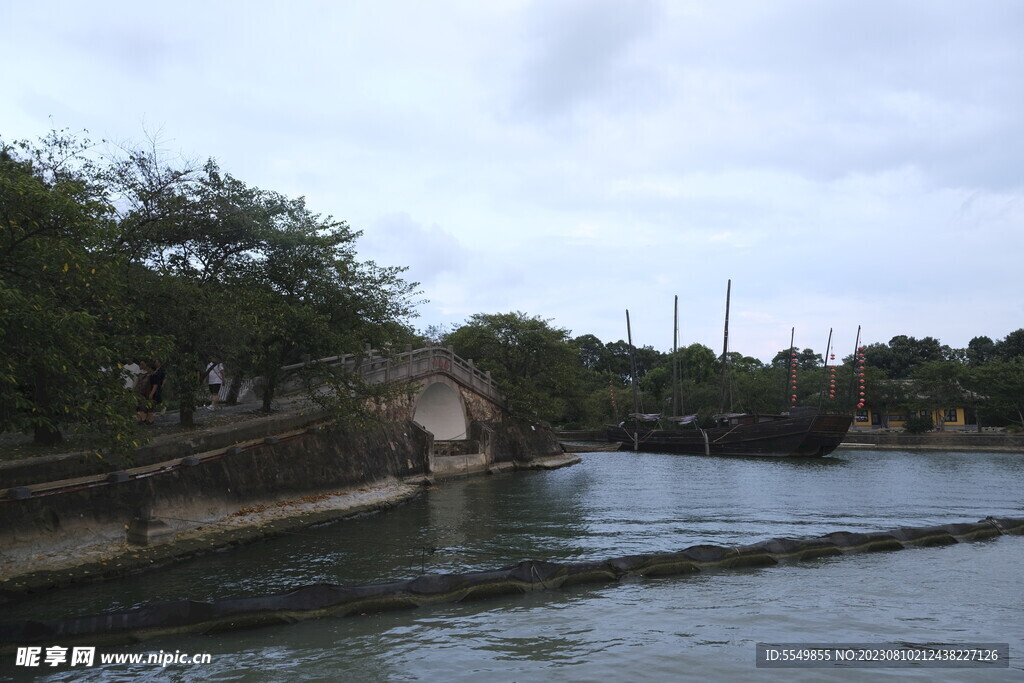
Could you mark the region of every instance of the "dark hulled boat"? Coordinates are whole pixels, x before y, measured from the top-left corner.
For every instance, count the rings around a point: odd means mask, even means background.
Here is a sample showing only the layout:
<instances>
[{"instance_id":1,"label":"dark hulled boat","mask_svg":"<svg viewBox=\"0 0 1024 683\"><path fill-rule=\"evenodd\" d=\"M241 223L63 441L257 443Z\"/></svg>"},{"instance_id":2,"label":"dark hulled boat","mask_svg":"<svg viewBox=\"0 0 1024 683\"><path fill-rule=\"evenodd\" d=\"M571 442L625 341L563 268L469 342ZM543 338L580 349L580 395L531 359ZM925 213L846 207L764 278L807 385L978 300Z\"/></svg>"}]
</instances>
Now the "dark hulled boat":
<instances>
[{"instance_id":1,"label":"dark hulled boat","mask_svg":"<svg viewBox=\"0 0 1024 683\"><path fill-rule=\"evenodd\" d=\"M637 421L635 426L626 424L609 427L607 431L608 441L621 443L620 449L692 455L790 457L822 457L834 451L845 437L852 423L852 415L820 412L812 408L793 408L789 413L776 415L734 414L720 416L715 427L706 429L699 428L694 421L667 429L662 428L656 423L645 423Z\"/></svg>"},{"instance_id":2,"label":"dark hulled boat","mask_svg":"<svg viewBox=\"0 0 1024 683\"><path fill-rule=\"evenodd\" d=\"M631 422L608 427L607 436L610 443L620 442L619 450L627 450L695 455L784 457L823 457L836 449L845 437L854 420L851 414L821 412L816 408L792 406L788 412L779 414L725 413L715 416L715 426L705 429L698 426L696 415L669 418L671 429L661 428L661 415L644 415L639 412L635 385L636 369L628 311L626 310L627 331L631 353L631 376L634 387L634 411ZM722 365L726 369L728 355L729 305L731 296L731 279L727 288ZM676 306L673 354L675 360L678 343L678 296ZM673 368L673 411L676 404L676 386L678 382L678 367ZM723 372L722 402L724 406L727 373ZM828 347L831 347L832 335L830 330ZM651 427L642 426L642 419ZM858 347L861 332L858 327Z\"/></svg>"}]
</instances>

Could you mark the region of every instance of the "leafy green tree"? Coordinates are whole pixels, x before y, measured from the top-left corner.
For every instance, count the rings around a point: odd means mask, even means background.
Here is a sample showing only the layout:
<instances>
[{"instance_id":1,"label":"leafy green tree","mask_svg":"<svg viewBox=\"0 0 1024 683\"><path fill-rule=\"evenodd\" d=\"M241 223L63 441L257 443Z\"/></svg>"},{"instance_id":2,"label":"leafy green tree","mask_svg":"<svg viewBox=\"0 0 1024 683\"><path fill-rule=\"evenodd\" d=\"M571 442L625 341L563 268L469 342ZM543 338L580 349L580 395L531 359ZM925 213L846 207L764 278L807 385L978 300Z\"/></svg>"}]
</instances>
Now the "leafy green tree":
<instances>
[{"instance_id":1,"label":"leafy green tree","mask_svg":"<svg viewBox=\"0 0 1024 683\"><path fill-rule=\"evenodd\" d=\"M733 392L734 398L733 409L739 411L766 414L779 412L782 395L779 390L778 374L770 368L764 367L758 360L758 365L746 364L740 367L733 377Z\"/></svg>"},{"instance_id":2,"label":"leafy green tree","mask_svg":"<svg viewBox=\"0 0 1024 683\"><path fill-rule=\"evenodd\" d=\"M994 358L996 354L996 346L992 339L986 336L979 336L971 339L968 345L966 352L967 362L973 365L983 364Z\"/></svg>"},{"instance_id":3,"label":"leafy green tree","mask_svg":"<svg viewBox=\"0 0 1024 683\"><path fill-rule=\"evenodd\" d=\"M884 370L889 378L896 379L908 379L914 367L922 362L944 360L947 356L950 348L940 344L938 340L931 337L926 337L920 340L904 335L897 335L886 345L876 343L867 346L864 352L868 365Z\"/></svg>"},{"instance_id":4,"label":"leafy green tree","mask_svg":"<svg viewBox=\"0 0 1024 683\"><path fill-rule=\"evenodd\" d=\"M652 347L648 346L630 348L628 342L621 340L605 344L605 359L607 366L600 368L609 370L619 375L623 384L630 384L633 364L635 363L637 381L641 380L646 374L663 360L663 355Z\"/></svg>"},{"instance_id":5,"label":"leafy green tree","mask_svg":"<svg viewBox=\"0 0 1024 683\"><path fill-rule=\"evenodd\" d=\"M996 344L994 350L997 357L1002 360L1009 361L1017 358L1024 357L1024 328L1022 328L1010 333Z\"/></svg>"},{"instance_id":6,"label":"leafy green tree","mask_svg":"<svg viewBox=\"0 0 1024 683\"><path fill-rule=\"evenodd\" d=\"M32 431L36 445L59 444L65 430L76 425L103 434L110 448L127 445L133 438L132 400L120 372L126 360L126 342L133 315L124 303L124 285L117 260L99 248L111 236L111 211L105 189L88 157L89 143L64 132L53 132L39 143L0 143L0 349L0 431Z\"/></svg>"},{"instance_id":7,"label":"leafy green tree","mask_svg":"<svg viewBox=\"0 0 1024 683\"><path fill-rule=\"evenodd\" d=\"M568 412L570 399L576 396L578 370L581 366L578 348L572 341L567 330L551 326L550 321L517 312L501 314L475 314L463 325L448 335L444 341L453 347L456 354L474 361L479 368L490 372L505 397L512 412L523 417L559 423Z\"/></svg>"},{"instance_id":8,"label":"leafy green tree","mask_svg":"<svg viewBox=\"0 0 1024 683\"><path fill-rule=\"evenodd\" d=\"M986 413L992 421L998 424L1013 424L1024 428L1024 357L1018 357L1011 360L995 360L971 369L967 378L969 389L979 396Z\"/></svg>"},{"instance_id":9,"label":"leafy green tree","mask_svg":"<svg viewBox=\"0 0 1024 683\"><path fill-rule=\"evenodd\" d=\"M912 373L917 394L920 398L914 406L921 410L939 410L940 417L938 427L941 431L944 425L941 417L944 408L956 407L966 403L964 384L966 369L962 364L949 361L928 361L917 366Z\"/></svg>"},{"instance_id":10,"label":"leafy green tree","mask_svg":"<svg viewBox=\"0 0 1024 683\"><path fill-rule=\"evenodd\" d=\"M136 261L129 280L139 310L143 312L142 326L150 333L165 340L166 356L160 359L179 399L181 425L192 426L196 403L210 355L223 356L238 352L238 333L254 315L247 294L232 281L235 273L248 270L272 228L272 217L281 209L260 191L220 171L215 162L209 161L199 170L169 167L156 152L132 151L110 169L110 183L119 190L125 209L119 219L120 247Z\"/></svg>"},{"instance_id":11,"label":"leafy green tree","mask_svg":"<svg viewBox=\"0 0 1024 683\"><path fill-rule=\"evenodd\" d=\"M598 338L591 334L586 334L575 338L574 342L579 350L580 356L580 361L584 368L599 372L610 370L609 363L609 353L604 343Z\"/></svg>"},{"instance_id":12,"label":"leafy green tree","mask_svg":"<svg viewBox=\"0 0 1024 683\"><path fill-rule=\"evenodd\" d=\"M813 349L806 348L801 351L795 351L796 355L796 368L804 370L812 369L822 366L824 362L821 354L814 353ZM792 352L787 348L778 352L774 357L770 364L771 366L789 368L791 365L791 356Z\"/></svg>"},{"instance_id":13,"label":"leafy green tree","mask_svg":"<svg viewBox=\"0 0 1024 683\"><path fill-rule=\"evenodd\" d=\"M242 365L263 379L263 410L270 411L276 388L282 378L282 366L307 358L316 358L358 352L366 343L378 348L399 343L412 336L403 322L413 315L417 283L409 283L400 278L404 268L382 268L371 262L358 262L354 244L360 234L344 223L309 212L303 199L291 200L279 197L274 200L284 209L275 216L273 229L267 232L259 255L228 278L255 294L256 309L261 313L252 319L248 332L251 336Z\"/></svg>"},{"instance_id":14,"label":"leafy green tree","mask_svg":"<svg viewBox=\"0 0 1024 683\"><path fill-rule=\"evenodd\" d=\"M415 285L400 278L403 268L382 268L356 259L354 244L359 235L344 223L310 212L303 199L292 199L245 184L209 161L199 170L169 167L155 152L135 151L122 160L112 173L129 207L121 218L122 242L145 269L139 272L138 289L145 300L138 302L152 331L171 341L167 372L178 390L182 425L190 425L210 356L225 360L230 368L263 378L263 410L270 411L282 375L281 366L304 359L355 351L366 343L378 346L412 337L404 320L413 314ZM317 395L325 396L324 385L339 387L348 406L353 382L337 377L337 367L323 377L306 379L321 382Z\"/></svg>"},{"instance_id":15,"label":"leafy green tree","mask_svg":"<svg viewBox=\"0 0 1024 683\"><path fill-rule=\"evenodd\" d=\"M901 380L893 380L885 378L884 372L868 365L865 372L866 376L866 403L876 412L881 415L882 427L888 427L888 416L891 412L907 409L909 402L909 388L906 382Z\"/></svg>"},{"instance_id":16,"label":"leafy green tree","mask_svg":"<svg viewBox=\"0 0 1024 683\"><path fill-rule=\"evenodd\" d=\"M624 420L631 409L631 398L611 381L605 381L604 383L590 384L584 396L578 419L574 422L568 423L566 428L575 429L597 428L610 424L616 424Z\"/></svg>"},{"instance_id":17,"label":"leafy green tree","mask_svg":"<svg viewBox=\"0 0 1024 683\"><path fill-rule=\"evenodd\" d=\"M680 373L682 377L696 384L703 384L718 378L720 371L718 360L714 352L707 346L698 343L694 343L679 350L680 358Z\"/></svg>"},{"instance_id":18,"label":"leafy green tree","mask_svg":"<svg viewBox=\"0 0 1024 683\"><path fill-rule=\"evenodd\" d=\"M640 381L640 390L650 397L650 403L644 408L661 413L668 413L671 409L672 371L667 365L659 365L646 373Z\"/></svg>"}]
</instances>

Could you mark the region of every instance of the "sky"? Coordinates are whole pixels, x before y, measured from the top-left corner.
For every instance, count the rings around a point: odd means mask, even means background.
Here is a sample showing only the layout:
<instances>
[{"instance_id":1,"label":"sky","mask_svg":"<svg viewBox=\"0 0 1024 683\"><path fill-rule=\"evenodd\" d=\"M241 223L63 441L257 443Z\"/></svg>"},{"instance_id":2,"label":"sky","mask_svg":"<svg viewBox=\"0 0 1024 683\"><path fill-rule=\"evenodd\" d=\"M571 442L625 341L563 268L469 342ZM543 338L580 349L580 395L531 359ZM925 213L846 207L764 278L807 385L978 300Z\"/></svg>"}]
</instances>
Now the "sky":
<instances>
[{"instance_id":1,"label":"sky","mask_svg":"<svg viewBox=\"0 0 1024 683\"><path fill-rule=\"evenodd\" d=\"M679 296L679 344L700 343L721 350L727 281L732 281L729 349L767 361L791 343L823 353L831 328L838 357L852 351L859 325L864 343L887 342L895 335L930 336L958 349L978 335L998 340L1024 326L1024 7L1018 0L690 1L559 0L272 2L0 2L0 138L9 142L64 128L125 144L156 138L162 150L189 159L215 158L223 169L252 186L306 198L309 208L360 229L359 256L382 265L407 266L406 279L420 283L424 299L413 327L458 326L473 314L517 311L608 342L625 338L628 308L634 344L672 349L674 297Z\"/></svg>"}]
</instances>

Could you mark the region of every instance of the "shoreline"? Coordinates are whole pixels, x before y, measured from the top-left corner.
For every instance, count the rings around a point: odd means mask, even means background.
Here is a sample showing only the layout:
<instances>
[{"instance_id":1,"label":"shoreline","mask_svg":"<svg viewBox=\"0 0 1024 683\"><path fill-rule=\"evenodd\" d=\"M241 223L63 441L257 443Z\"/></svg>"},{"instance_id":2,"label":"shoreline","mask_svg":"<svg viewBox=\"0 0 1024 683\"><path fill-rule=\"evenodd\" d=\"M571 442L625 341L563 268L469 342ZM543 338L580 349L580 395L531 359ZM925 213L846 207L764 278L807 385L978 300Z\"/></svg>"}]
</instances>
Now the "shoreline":
<instances>
[{"instance_id":1,"label":"shoreline","mask_svg":"<svg viewBox=\"0 0 1024 683\"><path fill-rule=\"evenodd\" d=\"M175 535L166 541L149 545L134 545L127 541L127 525L117 531L117 540L108 535L89 542L81 542L81 536L74 539L57 538L41 543L38 537L5 548L0 567L0 606L28 599L33 595L76 585L112 580L228 548L253 543L316 526L383 511L402 504L426 492L427 488L450 480L525 470L553 470L581 463L575 454L563 453L534 459L524 463L509 463L478 471L449 473L445 476L417 475L401 478L389 478L338 490L308 494L297 498L247 503L240 508L209 515L204 521L157 517L174 524Z\"/></svg>"},{"instance_id":2,"label":"shoreline","mask_svg":"<svg viewBox=\"0 0 1024 683\"><path fill-rule=\"evenodd\" d=\"M69 548L60 543L40 544L38 539L5 549L3 561L0 565L0 605L17 601L38 593L78 584L115 579L229 547L245 545L314 526L381 511L404 503L421 494L432 481L424 476L406 480L388 479L352 488L308 495L298 498L247 505L232 512L206 520L174 520L193 525L177 532L171 540L153 545L130 545L123 533L120 541L105 540Z\"/></svg>"},{"instance_id":3,"label":"shoreline","mask_svg":"<svg viewBox=\"0 0 1024 683\"><path fill-rule=\"evenodd\" d=\"M1024 453L1024 436L944 432L937 432L919 435L913 435L902 433L879 433L861 432L850 430L838 448L860 449L871 448L882 450L938 450L943 451ZM603 435L596 435L591 432L559 432L558 436L564 448L571 452L593 452L614 450Z\"/></svg>"}]
</instances>

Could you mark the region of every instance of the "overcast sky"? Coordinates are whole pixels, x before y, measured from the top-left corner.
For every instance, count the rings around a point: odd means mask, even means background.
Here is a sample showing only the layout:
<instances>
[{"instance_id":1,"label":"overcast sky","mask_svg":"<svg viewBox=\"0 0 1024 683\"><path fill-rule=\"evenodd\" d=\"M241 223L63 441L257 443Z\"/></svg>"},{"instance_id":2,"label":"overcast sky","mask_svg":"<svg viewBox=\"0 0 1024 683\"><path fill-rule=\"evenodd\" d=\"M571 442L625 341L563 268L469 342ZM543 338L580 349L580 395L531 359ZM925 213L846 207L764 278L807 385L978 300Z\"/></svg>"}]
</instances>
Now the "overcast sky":
<instances>
[{"instance_id":1,"label":"overcast sky","mask_svg":"<svg viewBox=\"0 0 1024 683\"><path fill-rule=\"evenodd\" d=\"M796 327L796 345L822 352L832 327L842 356L851 352L858 324L869 344L903 333L963 348L976 335L999 339L1024 326L1024 5L1017 0L628 2L624 0L411 2L55 2L0 2L0 135L6 140L39 137L52 127L88 130L91 137L135 142L155 133L165 148L189 158L215 157L223 168L251 185L307 198L310 207L363 231L358 253L381 264L408 266L407 279L420 282L426 299L414 326L458 324L474 313L523 312L607 342L625 338L625 309L630 309L635 344L671 349L673 296L680 296L680 341L720 348L727 279L733 279L730 349L770 361Z\"/></svg>"}]
</instances>

